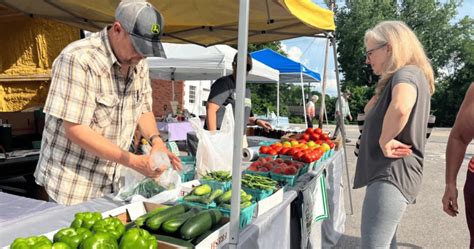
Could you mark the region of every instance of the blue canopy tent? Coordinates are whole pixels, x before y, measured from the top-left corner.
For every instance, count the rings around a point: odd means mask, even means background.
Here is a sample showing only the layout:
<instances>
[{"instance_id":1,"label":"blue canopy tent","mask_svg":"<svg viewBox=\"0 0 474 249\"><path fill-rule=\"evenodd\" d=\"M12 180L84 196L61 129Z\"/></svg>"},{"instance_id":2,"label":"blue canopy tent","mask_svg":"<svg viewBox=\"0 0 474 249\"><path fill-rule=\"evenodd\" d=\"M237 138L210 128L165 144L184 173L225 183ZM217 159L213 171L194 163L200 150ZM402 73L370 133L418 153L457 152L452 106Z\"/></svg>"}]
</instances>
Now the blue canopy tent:
<instances>
[{"instance_id":1,"label":"blue canopy tent","mask_svg":"<svg viewBox=\"0 0 474 249\"><path fill-rule=\"evenodd\" d=\"M266 65L270 67L279 71L280 75L278 84L277 89L277 121L279 118L279 82L288 83L293 83L300 82L301 86L303 102L303 107L305 103L303 82L320 82L321 78L320 74L313 71L309 69L305 66L300 63L290 59L270 49L267 48L265 49L250 53L252 54L253 59L257 60ZM303 108L304 115L306 118L306 107ZM305 117L305 124L307 128L307 122Z\"/></svg>"}]
</instances>

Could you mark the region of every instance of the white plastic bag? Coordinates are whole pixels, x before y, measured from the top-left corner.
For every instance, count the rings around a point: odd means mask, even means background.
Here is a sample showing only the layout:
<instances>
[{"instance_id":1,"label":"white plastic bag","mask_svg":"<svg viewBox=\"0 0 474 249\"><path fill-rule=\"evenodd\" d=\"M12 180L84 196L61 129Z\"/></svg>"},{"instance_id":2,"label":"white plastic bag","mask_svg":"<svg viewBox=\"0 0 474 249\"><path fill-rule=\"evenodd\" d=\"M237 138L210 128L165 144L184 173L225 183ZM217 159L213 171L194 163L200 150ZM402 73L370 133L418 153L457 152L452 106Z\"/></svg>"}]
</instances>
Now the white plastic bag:
<instances>
[{"instance_id":1,"label":"white plastic bag","mask_svg":"<svg viewBox=\"0 0 474 249\"><path fill-rule=\"evenodd\" d=\"M205 175L207 171L224 170L231 170L232 166L232 160L234 140L233 136L234 130L234 117L231 105L227 105L220 130L211 132L202 128L200 118L193 118L189 120L199 140L199 141L196 153L196 169L198 176Z\"/></svg>"},{"instance_id":2,"label":"white plastic bag","mask_svg":"<svg viewBox=\"0 0 474 249\"><path fill-rule=\"evenodd\" d=\"M149 183L154 180L148 178L136 171L127 167L121 167L121 175L124 179L124 183L123 186L114 198L116 200L133 202L146 200L151 202L160 203L172 203L178 200L181 189L181 178L179 173L172 168L170 161L166 153L160 152L152 154L153 168L155 169L162 165L166 165L167 169L159 178L155 180L158 185L164 188L164 190L153 196L149 197L136 194L140 192L139 186L142 186L145 182Z\"/></svg>"}]
</instances>

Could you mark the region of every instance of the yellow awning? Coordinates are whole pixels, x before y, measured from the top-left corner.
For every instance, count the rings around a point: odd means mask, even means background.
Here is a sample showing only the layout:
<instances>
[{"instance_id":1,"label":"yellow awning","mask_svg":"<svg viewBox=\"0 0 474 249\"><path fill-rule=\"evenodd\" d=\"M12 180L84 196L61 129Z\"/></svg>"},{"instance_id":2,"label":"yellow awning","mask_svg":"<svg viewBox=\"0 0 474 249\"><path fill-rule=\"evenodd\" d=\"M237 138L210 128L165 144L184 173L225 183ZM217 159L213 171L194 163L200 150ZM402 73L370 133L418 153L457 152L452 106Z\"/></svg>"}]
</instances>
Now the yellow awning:
<instances>
[{"instance_id":1,"label":"yellow awning","mask_svg":"<svg viewBox=\"0 0 474 249\"><path fill-rule=\"evenodd\" d=\"M235 0L148 0L164 15L165 27L163 41L175 43L194 43L203 45L224 44L237 44L239 1ZM304 36L310 36L335 30L333 12L320 7L309 0L254 0L250 2L249 27L249 43L260 43ZM0 0L0 3L8 8L17 10L29 15L55 19L88 30L95 31L114 21L114 11L120 0L34 0Z\"/></svg>"}]
</instances>

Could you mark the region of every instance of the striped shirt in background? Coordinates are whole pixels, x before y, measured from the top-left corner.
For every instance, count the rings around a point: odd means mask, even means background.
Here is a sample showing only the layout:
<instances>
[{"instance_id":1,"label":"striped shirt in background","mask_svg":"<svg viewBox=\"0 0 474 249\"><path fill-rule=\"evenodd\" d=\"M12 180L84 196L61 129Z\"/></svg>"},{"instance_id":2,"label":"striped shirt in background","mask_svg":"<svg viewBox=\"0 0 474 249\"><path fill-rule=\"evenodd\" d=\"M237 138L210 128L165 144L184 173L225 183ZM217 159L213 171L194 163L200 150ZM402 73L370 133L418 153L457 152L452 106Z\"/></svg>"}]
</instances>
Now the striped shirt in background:
<instances>
[{"instance_id":1,"label":"striped shirt in background","mask_svg":"<svg viewBox=\"0 0 474 249\"><path fill-rule=\"evenodd\" d=\"M63 120L73 123L89 126L94 131L112 142L122 149L128 151L135 130L141 114L152 111L152 105L151 88L147 63L143 59L135 68L130 68L128 77L124 77L120 72L120 65L112 51L105 28L101 31L93 34L89 37L72 43L65 48L54 62L52 70L52 78L49 93L44 109L46 118L41 147L42 149L35 173L36 182L45 188L50 198L61 204L70 205L79 203L111 193L119 187L120 167L115 163L98 157L86 151L66 138L63 125Z\"/></svg>"}]
</instances>

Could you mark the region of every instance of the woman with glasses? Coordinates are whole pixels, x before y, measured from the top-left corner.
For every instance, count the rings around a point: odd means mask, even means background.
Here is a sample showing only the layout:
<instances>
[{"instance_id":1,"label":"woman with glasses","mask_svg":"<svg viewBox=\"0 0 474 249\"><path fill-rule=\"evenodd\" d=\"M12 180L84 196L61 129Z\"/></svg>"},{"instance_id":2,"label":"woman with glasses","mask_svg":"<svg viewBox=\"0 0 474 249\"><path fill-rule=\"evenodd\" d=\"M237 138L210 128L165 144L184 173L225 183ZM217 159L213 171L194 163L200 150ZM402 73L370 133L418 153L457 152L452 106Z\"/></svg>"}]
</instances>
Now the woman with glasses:
<instances>
[{"instance_id":1,"label":"woman with glasses","mask_svg":"<svg viewBox=\"0 0 474 249\"><path fill-rule=\"evenodd\" d=\"M435 90L433 70L421 44L412 30L404 23L400 21L385 21L366 31L364 40L366 51L366 63L372 67L374 74L379 75L380 79L377 84L375 95L366 106L366 118L362 133L354 183L354 188L359 188L367 186L362 210L361 233L361 248L396 248L396 231L408 204L414 204L421 185L425 150L427 124L430 111L430 99Z\"/></svg>"}]
</instances>

